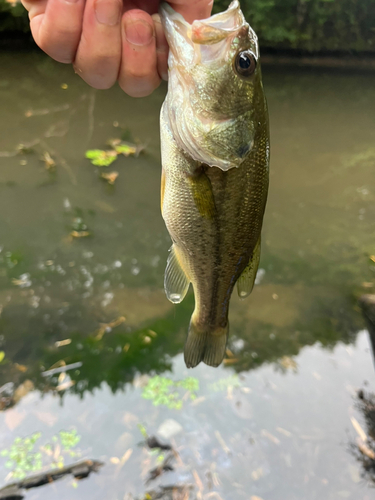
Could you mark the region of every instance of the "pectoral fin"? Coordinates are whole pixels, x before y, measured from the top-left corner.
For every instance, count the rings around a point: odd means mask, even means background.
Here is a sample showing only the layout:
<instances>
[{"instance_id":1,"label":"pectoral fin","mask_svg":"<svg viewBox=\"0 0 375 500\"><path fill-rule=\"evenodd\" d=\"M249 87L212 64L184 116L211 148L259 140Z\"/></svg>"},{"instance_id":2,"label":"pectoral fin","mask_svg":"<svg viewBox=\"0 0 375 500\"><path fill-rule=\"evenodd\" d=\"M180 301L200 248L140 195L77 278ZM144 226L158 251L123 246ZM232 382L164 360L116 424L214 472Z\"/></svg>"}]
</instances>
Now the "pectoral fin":
<instances>
[{"instance_id":1,"label":"pectoral fin","mask_svg":"<svg viewBox=\"0 0 375 500\"><path fill-rule=\"evenodd\" d=\"M184 298L188 290L190 282L184 271L181 266L178 256L178 251L173 244L168 258L167 263L164 280L164 286L166 295L169 300L173 303L180 303Z\"/></svg>"},{"instance_id":2,"label":"pectoral fin","mask_svg":"<svg viewBox=\"0 0 375 500\"><path fill-rule=\"evenodd\" d=\"M260 237L255 247L251 258L248 264L237 281L237 289L239 297L243 299L247 297L251 293L253 289L258 268L260 259L261 241Z\"/></svg>"}]
</instances>

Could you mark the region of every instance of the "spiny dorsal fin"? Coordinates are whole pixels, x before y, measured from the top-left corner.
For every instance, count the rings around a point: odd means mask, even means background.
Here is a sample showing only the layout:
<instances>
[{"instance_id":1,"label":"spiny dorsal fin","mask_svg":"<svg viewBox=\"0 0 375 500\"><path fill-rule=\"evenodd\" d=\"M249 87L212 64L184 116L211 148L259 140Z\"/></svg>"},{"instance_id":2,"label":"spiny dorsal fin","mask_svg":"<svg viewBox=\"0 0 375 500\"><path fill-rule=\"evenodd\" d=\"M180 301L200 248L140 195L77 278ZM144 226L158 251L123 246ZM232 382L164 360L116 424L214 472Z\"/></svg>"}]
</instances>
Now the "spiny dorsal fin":
<instances>
[{"instance_id":1,"label":"spiny dorsal fin","mask_svg":"<svg viewBox=\"0 0 375 500\"><path fill-rule=\"evenodd\" d=\"M188 290L190 281L189 280L181 266L178 258L175 246L174 244L171 248L167 263L164 280L164 286L166 295L169 300L173 303L180 303L184 298Z\"/></svg>"},{"instance_id":2,"label":"spiny dorsal fin","mask_svg":"<svg viewBox=\"0 0 375 500\"><path fill-rule=\"evenodd\" d=\"M258 268L260 259L261 240L259 236L259 239L255 247L251 258L248 264L237 281L237 289L239 297L243 299L250 295L253 289Z\"/></svg>"}]
</instances>

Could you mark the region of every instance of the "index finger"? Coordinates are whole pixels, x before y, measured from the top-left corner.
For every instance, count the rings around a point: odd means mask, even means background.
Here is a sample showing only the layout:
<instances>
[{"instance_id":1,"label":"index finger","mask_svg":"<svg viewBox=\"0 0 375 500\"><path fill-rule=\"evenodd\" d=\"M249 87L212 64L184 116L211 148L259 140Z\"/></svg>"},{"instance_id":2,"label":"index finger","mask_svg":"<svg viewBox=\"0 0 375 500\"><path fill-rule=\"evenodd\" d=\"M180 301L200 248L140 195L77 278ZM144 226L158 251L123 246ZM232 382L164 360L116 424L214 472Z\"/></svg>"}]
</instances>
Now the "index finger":
<instances>
[{"instance_id":1,"label":"index finger","mask_svg":"<svg viewBox=\"0 0 375 500\"><path fill-rule=\"evenodd\" d=\"M181 13L187 22L191 23L197 19L204 19L210 16L214 0L173 0L168 2L176 12Z\"/></svg>"}]
</instances>

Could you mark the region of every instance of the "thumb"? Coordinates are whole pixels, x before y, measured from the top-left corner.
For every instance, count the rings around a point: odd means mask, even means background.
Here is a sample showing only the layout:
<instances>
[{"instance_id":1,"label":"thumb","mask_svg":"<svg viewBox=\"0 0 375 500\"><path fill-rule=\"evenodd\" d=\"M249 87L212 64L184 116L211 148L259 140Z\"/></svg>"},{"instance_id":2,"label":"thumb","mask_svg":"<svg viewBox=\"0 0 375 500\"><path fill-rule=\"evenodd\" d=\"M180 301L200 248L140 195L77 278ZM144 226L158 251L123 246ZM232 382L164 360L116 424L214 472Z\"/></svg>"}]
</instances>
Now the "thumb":
<instances>
[{"instance_id":1,"label":"thumb","mask_svg":"<svg viewBox=\"0 0 375 500\"><path fill-rule=\"evenodd\" d=\"M213 0L173 0L168 2L176 12L182 14L185 19L190 23L197 19L203 19L209 17L211 13L213 4Z\"/></svg>"}]
</instances>

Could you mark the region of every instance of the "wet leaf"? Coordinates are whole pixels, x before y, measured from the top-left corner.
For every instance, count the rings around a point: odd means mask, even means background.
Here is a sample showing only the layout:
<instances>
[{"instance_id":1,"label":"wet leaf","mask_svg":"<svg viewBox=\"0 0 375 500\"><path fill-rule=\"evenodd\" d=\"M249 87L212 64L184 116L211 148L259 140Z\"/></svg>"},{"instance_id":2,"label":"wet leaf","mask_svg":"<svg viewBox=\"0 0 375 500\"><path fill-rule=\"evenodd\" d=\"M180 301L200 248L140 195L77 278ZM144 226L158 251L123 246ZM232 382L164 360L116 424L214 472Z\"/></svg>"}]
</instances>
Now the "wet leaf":
<instances>
[{"instance_id":1,"label":"wet leaf","mask_svg":"<svg viewBox=\"0 0 375 500\"><path fill-rule=\"evenodd\" d=\"M375 461L375 452L370 448L363 442L362 441L357 443L358 448L362 454Z\"/></svg>"},{"instance_id":2,"label":"wet leaf","mask_svg":"<svg viewBox=\"0 0 375 500\"><path fill-rule=\"evenodd\" d=\"M34 383L30 380L25 380L23 383L18 386L14 392L13 397L14 402L16 403L19 401L34 389Z\"/></svg>"},{"instance_id":3,"label":"wet leaf","mask_svg":"<svg viewBox=\"0 0 375 500\"><path fill-rule=\"evenodd\" d=\"M75 384L75 381L69 380L65 382L64 382L56 387L56 390L60 392L63 391L67 390Z\"/></svg>"},{"instance_id":4,"label":"wet leaf","mask_svg":"<svg viewBox=\"0 0 375 500\"><path fill-rule=\"evenodd\" d=\"M24 365L20 365L22 364L15 363L14 365L16 369L23 373L27 371L27 367ZM1 361L1 351L0 353L0 363Z\"/></svg>"},{"instance_id":5,"label":"wet leaf","mask_svg":"<svg viewBox=\"0 0 375 500\"><path fill-rule=\"evenodd\" d=\"M102 178L107 181L110 185L114 185L115 182L119 174L117 171L112 171L114 172L105 173L107 172L101 173L101 178Z\"/></svg>"},{"instance_id":6,"label":"wet leaf","mask_svg":"<svg viewBox=\"0 0 375 500\"><path fill-rule=\"evenodd\" d=\"M56 166L56 162L53 159L48 151L47 151L43 153L42 158L45 164L45 168L49 171L50 171L54 170Z\"/></svg>"},{"instance_id":7,"label":"wet leaf","mask_svg":"<svg viewBox=\"0 0 375 500\"><path fill-rule=\"evenodd\" d=\"M55 347L60 347L65 346L71 344L71 339L64 339L66 340L56 341L55 343Z\"/></svg>"},{"instance_id":8,"label":"wet leaf","mask_svg":"<svg viewBox=\"0 0 375 500\"><path fill-rule=\"evenodd\" d=\"M72 236L74 238L82 238L90 236L90 232L88 231L77 231L73 230L75 231L71 231L70 236Z\"/></svg>"}]
</instances>

